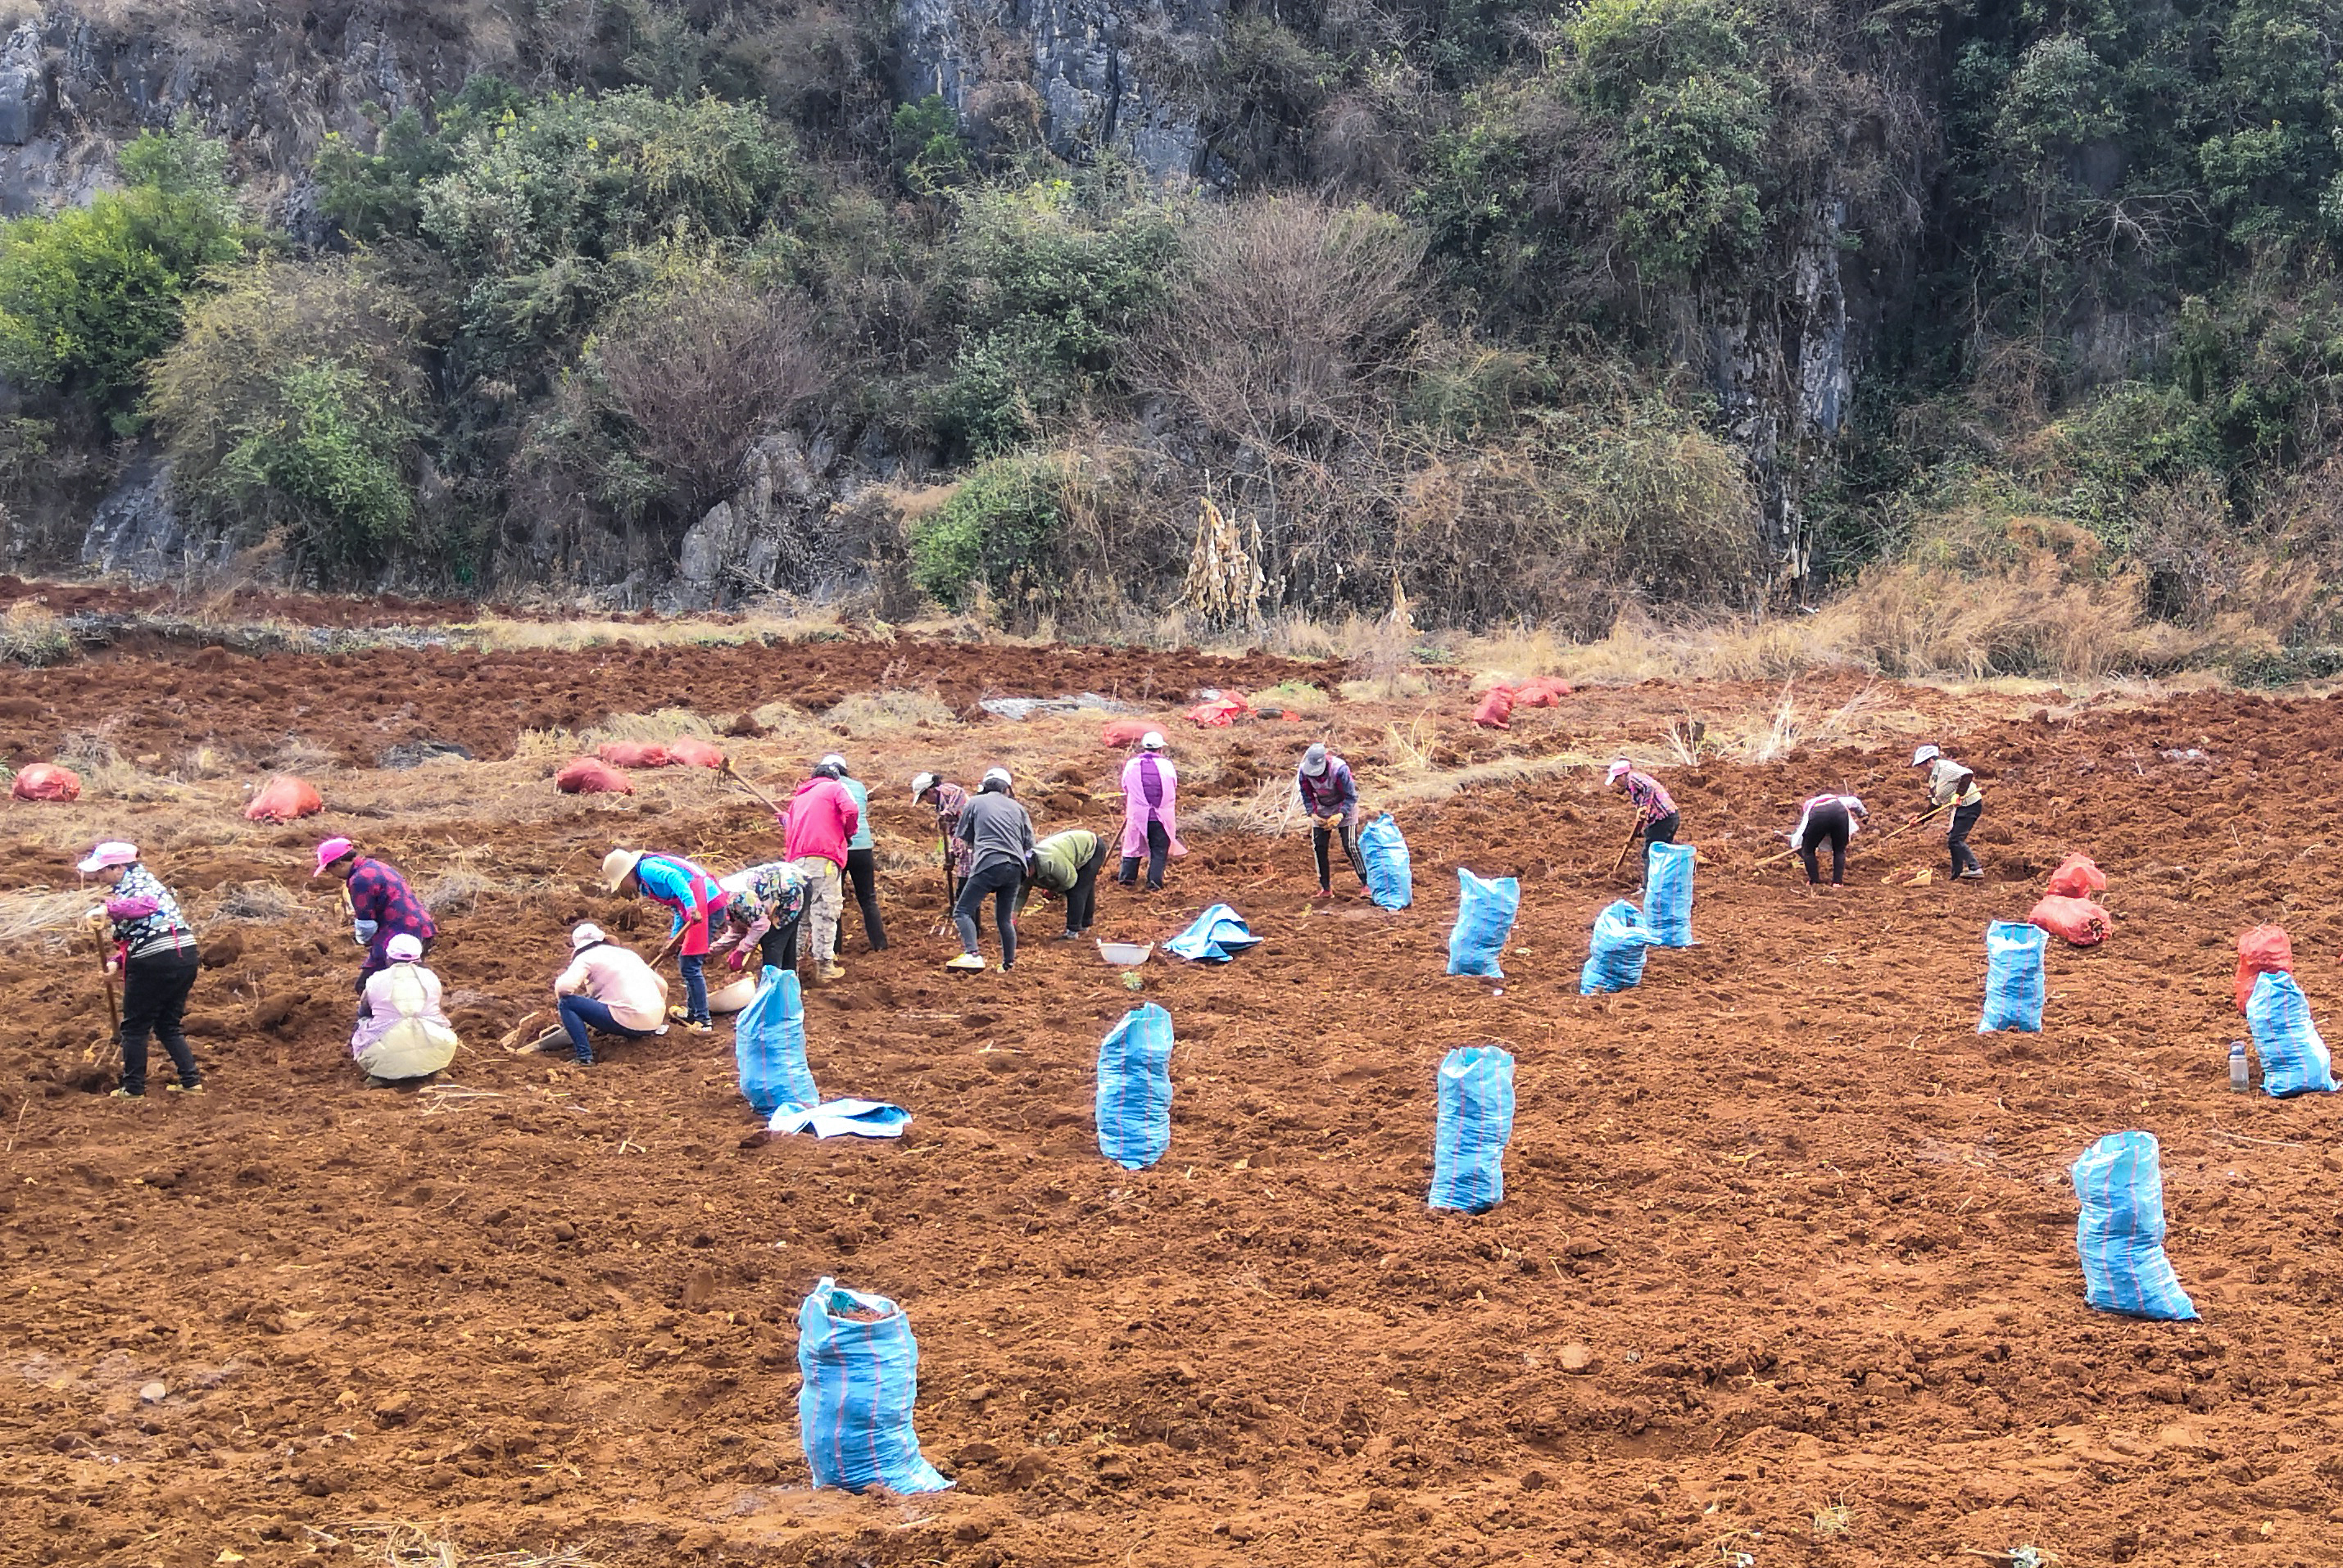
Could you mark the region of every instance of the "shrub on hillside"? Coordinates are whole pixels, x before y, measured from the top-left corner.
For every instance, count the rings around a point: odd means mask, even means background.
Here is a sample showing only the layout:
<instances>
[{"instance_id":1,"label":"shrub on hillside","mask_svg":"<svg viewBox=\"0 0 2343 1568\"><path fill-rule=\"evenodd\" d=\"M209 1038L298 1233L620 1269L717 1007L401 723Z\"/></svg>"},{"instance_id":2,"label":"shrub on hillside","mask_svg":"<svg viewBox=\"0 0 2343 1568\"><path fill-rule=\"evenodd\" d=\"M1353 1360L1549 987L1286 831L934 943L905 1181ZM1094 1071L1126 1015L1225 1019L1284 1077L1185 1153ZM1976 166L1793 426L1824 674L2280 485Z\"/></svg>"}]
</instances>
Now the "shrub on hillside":
<instances>
[{"instance_id":1,"label":"shrub on hillside","mask_svg":"<svg viewBox=\"0 0 2343 1568\"><path fill-rule=\"evenodd\" d=\"M953 608L967 608L980 583L993 600L1016 606L1062 575L1052 553L1063 519L1063 469L1058 461L1039 456L996 458L979 466L942 508L913 527L910 547L914 582L934 599Z\"/></svg>"}]
</instances>

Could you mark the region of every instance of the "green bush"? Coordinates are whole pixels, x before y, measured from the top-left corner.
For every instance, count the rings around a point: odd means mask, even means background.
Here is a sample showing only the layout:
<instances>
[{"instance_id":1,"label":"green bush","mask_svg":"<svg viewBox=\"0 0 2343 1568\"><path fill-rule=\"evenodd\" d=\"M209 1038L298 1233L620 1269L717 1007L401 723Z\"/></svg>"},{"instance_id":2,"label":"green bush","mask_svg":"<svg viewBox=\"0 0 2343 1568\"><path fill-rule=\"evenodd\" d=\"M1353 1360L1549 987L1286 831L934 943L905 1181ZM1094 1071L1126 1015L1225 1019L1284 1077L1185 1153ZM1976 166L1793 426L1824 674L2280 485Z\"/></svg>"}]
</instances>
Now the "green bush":
<instances>
[{"instance_id":1,"label":"green bush","mask_svg":"<svg viewBox=\"0 0 2343 1568\"><path fill-rule=\"evenodd\" d=\"M932 196L960 187L973 176L974 166L969 144L961 134L956 114L940 95L931 95L916 102L897 105L890 123L890 148L902 186L915 196Z\"/></svg>"},{"instance_id":2,"label":"green bush","mask_svg":"<svg viewBox=\"0 0 2343 1568\"><path fill-rule=\"evenodd\" d=\"M1063 472L1058 463L1044 457L1000 457L978 466L942 508L913 528L910 547L913 581L929 596L953 608L966 608L980 582L996 600L1013 602L1058 578L1051 551L1063 521Z\"/></svg>"},{"instance_id":3,"label":"green bush","mask_svg":"<svg viewBox=\"0 0 2343 1568\"><path fill-rule=\"evenodd\" d=\"M319 569L328 579L356 579L380 568L394 548L410 538L415 508L401 458L415 433L393 402L356 367L331 361L308 361L293 366L273 380L275 408L262 417L238 422L211 484L216 493L233 498L247 515L280 514L295 557Z\"/></svg>"}]
</instances>

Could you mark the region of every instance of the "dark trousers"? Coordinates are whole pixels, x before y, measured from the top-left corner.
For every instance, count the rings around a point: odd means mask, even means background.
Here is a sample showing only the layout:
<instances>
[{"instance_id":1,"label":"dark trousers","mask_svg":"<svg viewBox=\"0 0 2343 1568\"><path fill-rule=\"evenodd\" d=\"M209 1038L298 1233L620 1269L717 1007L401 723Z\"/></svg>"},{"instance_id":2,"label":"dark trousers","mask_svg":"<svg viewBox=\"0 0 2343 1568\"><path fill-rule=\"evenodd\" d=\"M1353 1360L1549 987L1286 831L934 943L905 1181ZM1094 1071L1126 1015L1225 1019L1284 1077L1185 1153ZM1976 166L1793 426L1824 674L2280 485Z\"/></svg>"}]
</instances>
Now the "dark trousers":
<instances>
[{"instance_id":1,"label":"dark trousers","mask_svg":"<svg viewBox=\"0 0 2343 1568\"><path fill-rule=\"evenodd\" d=\"M1643 830L1643 836L1646 848L1646 873L1648 877L1649 850L1655 845L1674 843L1680 827L1680 813L1671 812L1667 816L1646 823Z\"/></svg>"},{"instance_id":2,"label":"dark trousers","mask_svg":"<svg viewBox=\"0 0 2343 1568\"><path fill-rule=\"evenodd\" d=\"M561 997L558 1004L559 1019L571 1041L576 1062L590 1066L594 1060L588 1036L588 1030L625 1039L650 1038L653 1031L628 1028L617 1022L607 1005L590 997L573 995Z\"/></svg>"},{"instance_id":3,"label":"dark trousers","mask_svg":"<svg viewBox=\"0 0 2343 1568\"><path fill-rule=\"evenodd\" d=\"M952 914L966 953L979 953L979 935L976 919L988 894L995 899L995 920L1002 949L1001 966L1006 969L1013 966L1016 943L1015 909L1023 881L1023 868L1016 861L1004 860L992 863L975 872L963 883Z\"/></svg>"},{"instance_id":4,"label":"dark trousers","mask_svg":"<svg viewBox=\"0 0 2343 1568\"><path fill-rule=\"evenodd\" d=\"M770 926L759 940L759 962L789 971L796 970L798 941L802 915Z\"/></svg>"},{"instance_id":5,"label":"dark trousers","mask_svg":"<svg viewBox=\"0 0 2343 1568\"><path fill-rule=\"evenodd\" d=\"M1968 836L1981 814L1983 802L1956 808L1947 834L1947 842L1955 875L1969 869L1981 869L1980 862L1967 844Z\"/></svg>"},{"instance_id":6,"label":"dark trousers","mask_svg":"<svg viewBox=\"0 0 2343 1568\"><path fill-rule=\"evenodd\" d=\"M1826 842L1832 852L1832 885L1843 885L1845 852L1849 841L1851 823L1845 808L1834 805L1815 809L1808 815L1800 853L1811 886L1819 881L1819 850Z\"/></svg>"},{"instance_id":7,"label":"dark trousers","mask_svg":"<svg viewBox=\"0 0 2343 1568\"><path fill-rule=\"evenodd\" d=\"M1170 844L1169 833L1161 821L1149 821L1146 831L1148 873L1146 885L1150 890L1160 890L1162 887ZM1121 859L1117 879L1120 885L1130 888L1135 884L1141 859L1135 856L1125 856Z\"/></svg>"},{"instance_id":8,"label":"dark trousers","mask_svg":"<svg viewBox=\"0 0 2343 1568\"><path fill-rule=\"evenodd\" d=\"M1312 841L1315 868L1321 889L1329 890L1331 885L1330 851L1334 836L1338 833L1343 856L1364 886L1367 879L1357 847L1354 829L1349 819L1343 819L1333 831L1312 824Z\"/></svg>"},{"instance_id":9,"label":"dark trousers","mask_svg":"<svg viewBox=\"0 0 2343 1568\"><path fill-rule=\"evenodd\" d=\"M1073 886L1066 894L1066 928L1069 933L1077 936L1087 930L1094 921L1097 900L1097 882L1107 856L1107 842L1102 837L1091 856L1080 869Z\"/></svg>"},{"instance_id":10,"label":"dark trousers","mask_svg":"<svg viewBox=\"0 0 2343 1568\"><path fill-rule=\"evenodd\" d=\"M126 964L119 1038L122 1063L121 1087L133 1096L145 1094L150 1035L162 1042L184 1088L194 1088L202 1080L181 1026L185 1009L200 968L197 952L193 945L131 958Z\"/></svg>"},{"instance_id":11,"label":"dark trousers","mask_svg":"<svg viewBox=\"0 0 2343 1568\"><path fill-rule=\"evenodd\" d=\"M855 905L859 911L870 951L882 950L888 945L880 910L875 879L875 851L871 849L849 849L844 872L851 887ZM841 920L838 942L842 951L843 935Z\"/></svg>"}]
</instances>

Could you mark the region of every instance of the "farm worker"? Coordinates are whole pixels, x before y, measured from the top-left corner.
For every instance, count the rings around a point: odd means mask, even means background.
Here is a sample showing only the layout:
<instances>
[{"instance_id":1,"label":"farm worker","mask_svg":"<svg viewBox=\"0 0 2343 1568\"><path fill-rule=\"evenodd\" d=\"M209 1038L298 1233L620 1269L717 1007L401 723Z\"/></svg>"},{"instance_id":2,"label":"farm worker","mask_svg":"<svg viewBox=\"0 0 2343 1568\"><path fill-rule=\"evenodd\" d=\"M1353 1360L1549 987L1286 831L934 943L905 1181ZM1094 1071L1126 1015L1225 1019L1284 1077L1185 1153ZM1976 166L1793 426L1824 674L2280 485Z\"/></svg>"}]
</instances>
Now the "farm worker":
<instances>
[{"instance_id":1,"label":"farm worker","mask_svg":"<svg viewBox=\"0 0 2343 1568\"><path fill-rule=\"evenodd\" d=\"M875 876L875 843L869 811L867 786L851 777L844 758L835 753L825 756L817 769L840 783L855 803L858 822L849 839L844 870L852 886L869 950L882 950L888 945L880 910ZM842 925L835 940L842 946Z\"/></svg>"},{"instance_id":2,"label":"farm worker","mask_svg":"<svg viewBox=\"0 0 2343 1568\"><path fill-rule=\"evenodd\" d=\"M1147 890L1154 892L1162 889L1167 855L1185 856L1186 850L1177 833L1177 774L1165 751L1166 740L1160 731L1149 731L1141 739L1139 750L1124 764L1121 780L1126 804L1117 881L1125 888L1135 886L1141 856L1147 858Z\"/></svg>"},{"instance_id":3,"label":"farm worker","mask_svg":"<svg viewBox=\"0 0 2343 1568\"><path fill-rule=\"evenodd\" d=\"M95 919L109 926L113 942L104 963L108 985L116 972L125 976L118 1038L122 1060L121 1081L112 1097L132 1100L145 1098L149 1035L161 1040L178 1076L174 1091L201 1092L202 1078L182 1030L182 1018L200 966L196 938L170 890L142 865L136 846L120 840L98 843L76 867L83 876L95 879L109 890L105 902L91 912Z\"/></svg>"},{"instance_id":4,"label":"farm worker","mask_svg":"<svg viewBox=\"0 0 2343 1568\"><path fill-rule=\"evenodd\" d=\"M914 802L932 804L944 852L947 879L948 909L956 900L958 887L970 874L969 847L958 838L957 829L970 796L961 786L943 780L938 774L922 771L913 779Z\"/></svg>"},{"instance_id":5,"label":"farm worker","mask_svg":"<svg viewBox=\"0 0 2343 1568\"><path fill-rule=\"evenodd\" d=\"M798 787L783 817L786 858L806 878L810 947L818 978L828 981L842 978L844 970L834 960L842 900L841 883L850 841L860 825L860 812L852 795L820 764L810 776Z\"/></svg>"},{"instance_id":6,"label":"farm worker","mask_svg":"<svg viewBox=\"0 0 2343 1568\"><path fill-rule=\"evenodd\" d=\"M612 892L628 897L645 896L668 908L675 918L667 940L678 948L679 970L686 984L686 1003L680 1013L689 1032L712 1032L704 973L704 960L710 949L712 927L723 920L727 896L702 868L681 857L620 849L606 856L602 868L605 883Z\"/></svg>"},{"instance_id":7,"label":"farm worker","mask_svg":"<svg viewBox=\"0 0 2343 1568\"><path fill-rule=\"evenodd\" d=\"M1788 845L1801 856L1811 887L1819 883L1819 849L1828 843L1833 856L1831 886L1843 886L1845 852L1852 837L1859 830L1858 819L1867 816L1866 807L1855 796L1827 793L1810 798L1803 805L1799 823L1788 836Z\"/></svg>"},{"instance_id":8,"label":"farm worker","mask_svg":"<svg viewBox=\"0 0 2343 1568\"><path fill-rule=\"evenodd\" d=\"M315 877L330 877L344 883L345 909L353 920L354 938L368 950L356 984L362 996L368 978L388 966L387 943L400 933L415 936L427 953L436 937L436 928L428 910L399 872L380 860L359 854L352 840L337 836L317 844Z\"/></svg>"},{"instance_id":9,"label":"farm worker","mask_svg":"<svg viewBox=\"0 0 2343 1568\"><path fill-rule=\"evenodd\" d=\"M427 1078L447 1068L460 1043L442 1008L442 985L437 976L421 964L423 944L412 934L399 933L386 943L387 967L368 977L365 988L367 1010L361 1014L351 1041L352 1057L367 1076L367 1087L378 1088Z\"/></svg>"},{"instance_id":10,"label":"farm worker","mask_svg":"<svg viewBox=\"0 0 2343 1568\"><path fill-rule=\"evenodd\" d=\"M612 943L599 927L590 922L577 925L569 935L573 960L554 982L553 989L562 1025L568 1036L578 1065L593 1064L589 1030L630 1040L666 1033L667 980L632 950Z\"/></svg>"},{"instance_id":11,"label":"farm worker","mask_svg":"<svg viewBox=\"0 0 2343 1568\"><path fill-rule=\"evenodd\" d=\"M785 970L796 969L799 929L808 899L805 877L789 862L775 861L750 867L721 879L718 885L726 892L729 932L715 945L719 950L729 949L728 968L736 972L743 969L751 948L759 950L760 963Z\"/></svg>"},{"instance_id":12,"label":"farm worker","mask_svg":"<svg viewBox=\"0 0 2343 1568\"><path fill-rule=\"evenodd\" d=\"M1681 822L1677 809L1666 789L1649 776L1637 770L1624 759L1613 761L1606 773L1606 788L1618 789L1623 783L1637 815L1647 854L1653 845L1674 842Z\"/></svg>"},{"instance_id":13,"label":"farm worker","mask_svg":"<svg viewBox=\"0 0 2343 1568\"><path fill-rule=\"evenodd\" d=\"M1297 773L1297 789L1302 807L1312 821L1312 842L1319 886L1313 899L1332 899L1330 849L1337 837L1345 858L1365 888L1366 878L1356 840L1359 803L1355 783L1346 762L1322 744L1312 744L1303 754Z\"/></svg>"},{"instance_id":14,"label":"farm worker","mask_svg":"<svg viewBox=\"0 0 2343 1568\"><path fill-rule=\"evenodd\" d=\"M1966 841L1982 810L1983 796L1970 769L1943 756L1937 745L1925 744L1916 749L1912 767L1928 767L1927 785L1931 809L1954 806L1946 838L1953 870L1958 879L1983 879L1982 866Z\"/></svg>"},{"instance_id":15,"label":"farm worker","mask_svg":"<svg viewBox=\"0 0 2343 1568\"><path fill-rule=\"evenodd\" d=\"M1106 840L1089 829L1074 829L1058 833L1040 841L1018 902L1021 915L1025 893L1036 888L1065 895L1066 901L1066 929L1060 940L1072 940L1082 936L1095 920L1096 883L1106 857Z\"/></svg>"},{"instance_id":16,"label":"farm worker","mask_svg":"<svg viewBox=\"0 0 2343 1568\"><path fill-rule=\"evenodd\" d=\"M995 767L983 775L979 792L963 810L958 832L970 851L971 873L960 890L953 912L964 951L945 966L955 970L982 970L976 918L988 893L995 899L995 920L1002 947L1001 970L1013 969L1016 944L1015 905L1037 849L1029 814L1011 794L1011 776L1005 768Z\"/></svg>"}]
</instances>

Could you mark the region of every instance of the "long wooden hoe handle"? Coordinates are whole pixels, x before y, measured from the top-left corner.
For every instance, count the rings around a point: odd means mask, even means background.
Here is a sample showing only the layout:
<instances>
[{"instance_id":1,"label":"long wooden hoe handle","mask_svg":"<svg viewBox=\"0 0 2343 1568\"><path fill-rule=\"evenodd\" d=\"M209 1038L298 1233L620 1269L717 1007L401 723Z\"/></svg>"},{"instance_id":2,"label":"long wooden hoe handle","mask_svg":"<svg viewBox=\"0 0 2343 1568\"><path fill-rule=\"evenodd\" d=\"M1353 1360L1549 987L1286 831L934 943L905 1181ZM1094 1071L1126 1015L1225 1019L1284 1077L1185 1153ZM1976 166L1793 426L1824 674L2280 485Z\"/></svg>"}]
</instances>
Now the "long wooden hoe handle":
<instances>
[{"instance_id":1,"label":"long wooden hoe handle","mask_svg":"<svg viewBox=\"0 0 2343 1568\"><path fill-rule=\"evenodd\" d=\"M1610 870L1610 875L1615 877L1623 866L1627 855L1643 831L1644 824L1639 819L1632 829L1627 839L1623 845Z\"/></svg>"},{"instance_id":2,"label":"long wooden hoe handle","mask_svg":"<svg viewBox=\"0 0 2343 1568\"><path fill-rule=\"evenodd\" d=\"M744 789L769 809L779 814L781 809L778 804L739 772L728 758L722 769L726 777Z\"/></svg>"}]
</instances>

